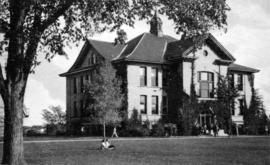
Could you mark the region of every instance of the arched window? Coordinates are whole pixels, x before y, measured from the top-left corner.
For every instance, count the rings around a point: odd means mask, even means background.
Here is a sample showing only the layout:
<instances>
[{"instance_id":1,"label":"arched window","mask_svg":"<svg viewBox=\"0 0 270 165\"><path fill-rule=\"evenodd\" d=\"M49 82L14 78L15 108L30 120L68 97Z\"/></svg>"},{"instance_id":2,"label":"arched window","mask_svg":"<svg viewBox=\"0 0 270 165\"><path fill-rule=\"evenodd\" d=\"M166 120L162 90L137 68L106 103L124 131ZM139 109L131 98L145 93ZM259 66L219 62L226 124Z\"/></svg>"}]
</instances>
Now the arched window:
<instances>
[{"instance_id":1,"label":"arched window","mask_svg":"<svg viewBox=\"0 0 270 165\"><path fill-rule=\"evenodd\" d=\"M200 85L199 93L200 97L205 98L213 98L214 96L214 73L210 72L203 71L199 72L199 76L198 80Z\"/></svg>"}]
</instances>

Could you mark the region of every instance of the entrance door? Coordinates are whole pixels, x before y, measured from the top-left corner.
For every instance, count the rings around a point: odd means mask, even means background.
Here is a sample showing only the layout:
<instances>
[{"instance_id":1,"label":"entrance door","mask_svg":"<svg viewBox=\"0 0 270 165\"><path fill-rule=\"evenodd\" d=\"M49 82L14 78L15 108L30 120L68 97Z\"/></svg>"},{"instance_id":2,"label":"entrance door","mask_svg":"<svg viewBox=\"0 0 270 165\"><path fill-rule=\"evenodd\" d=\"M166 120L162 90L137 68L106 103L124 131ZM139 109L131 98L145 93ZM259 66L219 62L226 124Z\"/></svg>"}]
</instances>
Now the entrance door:
<instances>
[{"instance_id":1,"label":"entrance door","mask_svg":"<svg viewBox=\"0 0 270 165\"><path fill-rule=\"evenodd\" d=\"M205 124L208 128L209 127L214 124L213 123L212 115L210 114L200 114L199 119L200 126L203 127Z\"/></svg>"}]
</instances>

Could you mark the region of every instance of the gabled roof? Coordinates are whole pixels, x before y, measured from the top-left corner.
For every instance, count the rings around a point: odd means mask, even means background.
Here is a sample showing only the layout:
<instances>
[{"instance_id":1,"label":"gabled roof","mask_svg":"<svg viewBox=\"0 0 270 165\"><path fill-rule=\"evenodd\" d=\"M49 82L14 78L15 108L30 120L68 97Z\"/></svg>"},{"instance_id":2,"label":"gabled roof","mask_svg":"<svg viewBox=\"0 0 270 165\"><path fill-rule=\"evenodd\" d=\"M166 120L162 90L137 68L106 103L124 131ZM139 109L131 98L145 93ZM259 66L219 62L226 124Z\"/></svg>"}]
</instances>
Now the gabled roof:
<instances>
[{"instance_id":1,"label":"gabled roof","mask_svg":"<svg viewBox=\"0 0 270 165\"><path fill-rule=\"evenodd\" d=\"M231 64L230 64L228 68L230 72L231 71L241 72L256 73L260 71L257 69L252 68L237 64L233 64L235 63Z\"/></svg>"},{"instance_id":2,"label":"gabled roof","mask_svg":"<svg viewBox=\"0 0 270 165\"><path fill-rule=\"evenodd\" d=\"M116 45L112 42L99 41L95 40L88 40L88 41L98 53L106 59L108 60L112 60L114 58L118 55L120 54L120 53L126 45L122 44L116 44Z\"/></svg>"},{"instance_id":3,"label":"gabled roof","mask_svg":"<svg viewBox=\"0 0 270 165\"><path fill-rule=\"evenodd\" d=\"M171 42L176 41L176 39L172 37L165 35L161 37L159 37L150 33L144 33L133 39L128 42L126 47L118 57L113 60L137 61L143 62L158 63L163 63L164 61L164 55L167 49L167 45Z\"/></svg>"},{"instance_id":4,"label":"gabled roof","mask_svg":"<svg viewBox=\"0 0 270 165\"><path fill-rule=\"evenodd\" d=\"M167 52L166 50L165 58L168 60L172 59L181 58L184 56L185 56L186 52L190 52L188 51L192 50L194 44L193 43L190 38L186 40L180 40L172 42L169 43L167 47Z\"/></svg>"},{"instance_id":5,"label":"gabled roof","mask_svg":"<svg viewBox=\"0 0 270 165\"><path fill-rule=\"evenodd\" d=\"M60 76L64 76L71 73L76 72L78 72L78 70L84 70L92 67L83 68L79 68L81 64L82 64L86 57L90 48L93 48L96 52L107 60L111 61L114 58L118 55L119 55L125 46L126 45L120 44L115 45L114 43L110 42L101 41L93 40L87 40L84 45L76 60L72 66L66 73L60 74Z\"/></svg>"},{"instance_id":6,"label":"gabled roof","mask_svg":"<svg viewBox=\"0 0 270 165\"><path fill-rule=\"evenodd\" d=\"M64 76L75 73L80 72L84 70L91 69L91 66L80 68L88 53L90 48L94 49L97 53L109 61L129 61L142 62L162 64L168 61L180 59L187 58L189 53L194 49L194 43L191 39L183 40L178 40L170 36L166 35L159 37L153 34L149 33L144 33L140 35L129 41L125 44L116 44L116 45L112 42L99 41L95 40L87 40L75 62L71 68L65 73L59 76ZM217 41L213 35L209 34L204 42L206 44L219 56L221 61L229 64L235 61L235 58ZM233 71L258 72L258 70L234 64L235 65L230 65L231 70Z\"/></svg>"},{"instance_id":7,"label":"gabled roof","mask_svg":"<svg viewBox=\"0 0 270 165\"><path fill-rule=\"evenodd\" d=\"M165 56L167 60L171 60L181 58L187 56L194 48L195 43L191 40L193 39L187 39L183 40L179 40L174 42L169 43L167 51ZM204 42L208 45L209 45L212 50L216 52L216 53L222 60L226 60L235 61L235 58L230 54L228 50L223 47L220 42L218 42L216 38L211 34L210 35L209 33Z\"/></svg>"}]
</instances>

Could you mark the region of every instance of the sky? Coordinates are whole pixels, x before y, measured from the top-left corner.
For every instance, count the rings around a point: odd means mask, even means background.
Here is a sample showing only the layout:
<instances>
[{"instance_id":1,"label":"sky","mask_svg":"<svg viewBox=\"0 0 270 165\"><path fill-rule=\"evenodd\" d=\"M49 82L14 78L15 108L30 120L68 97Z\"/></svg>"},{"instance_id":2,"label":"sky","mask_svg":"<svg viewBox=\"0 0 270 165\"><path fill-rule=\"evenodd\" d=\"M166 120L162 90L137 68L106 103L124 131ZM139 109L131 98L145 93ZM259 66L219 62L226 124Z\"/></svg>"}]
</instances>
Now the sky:
<instances>
[{"instance_id":1,"label":"sky","mask_svg":"<svg viewBox=\"0 0 270 165\"><path fill-rule=\"evenodd\" d=\"M255 88L259 89L259 93L263 96L265 107L270 114L270 57L268 53L270 46L270 0L227 0L228 5L230 6L231 10L228 14L228 28L226 33L223 31L211 31L214 35L222 44L237 59L236 63L255 68L261 71L255 75ZM48 109L49 106L61 106L63 110L65 110L66 88L65 78L59 76L59 74L66 72L76 60L83 43L82 43L77 47L65 48L68 58L59 56L55 57L50 63L46 61L41 56L42 64L36 68L35 73L30 75L26 90L25 99L25 104L29 112L29 118L25 119L24 124L28 126L33 125L41 125L45 123L42 118L41 114L43 109ZM140 21L135 24L134 28L123 26L123 28L127 33L129 40L144 32L149 32L150 26L143 21ZM162 16L164 34L170 35L178 39L181 37L175 33L173 23ZM116 35L116 33L105 32L101 34L94 34L92 39L107 41L113 42Z\"/></svg>"}]
</instances>

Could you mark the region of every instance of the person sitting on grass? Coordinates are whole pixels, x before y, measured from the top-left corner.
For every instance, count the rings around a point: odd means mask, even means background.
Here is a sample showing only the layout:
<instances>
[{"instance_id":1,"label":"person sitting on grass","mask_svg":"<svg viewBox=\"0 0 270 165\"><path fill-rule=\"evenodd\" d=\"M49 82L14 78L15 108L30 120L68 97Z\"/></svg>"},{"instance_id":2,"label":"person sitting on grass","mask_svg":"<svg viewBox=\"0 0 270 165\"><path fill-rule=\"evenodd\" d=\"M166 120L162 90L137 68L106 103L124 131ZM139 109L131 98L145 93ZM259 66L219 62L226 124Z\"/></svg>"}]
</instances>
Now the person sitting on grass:
<instances>
[{"instance_id":1,"label":"person sitting on grass","mask_svg":"<svg viewBox=\"0 0 270 165\"><path fill-rule=\"evenodd\" d=\"M108 140L109 139L103 139L101 144L101 148L102 150L105 149L111 150L115 149L115 146L110 144Z\"/></svg>"}]
</instances>

